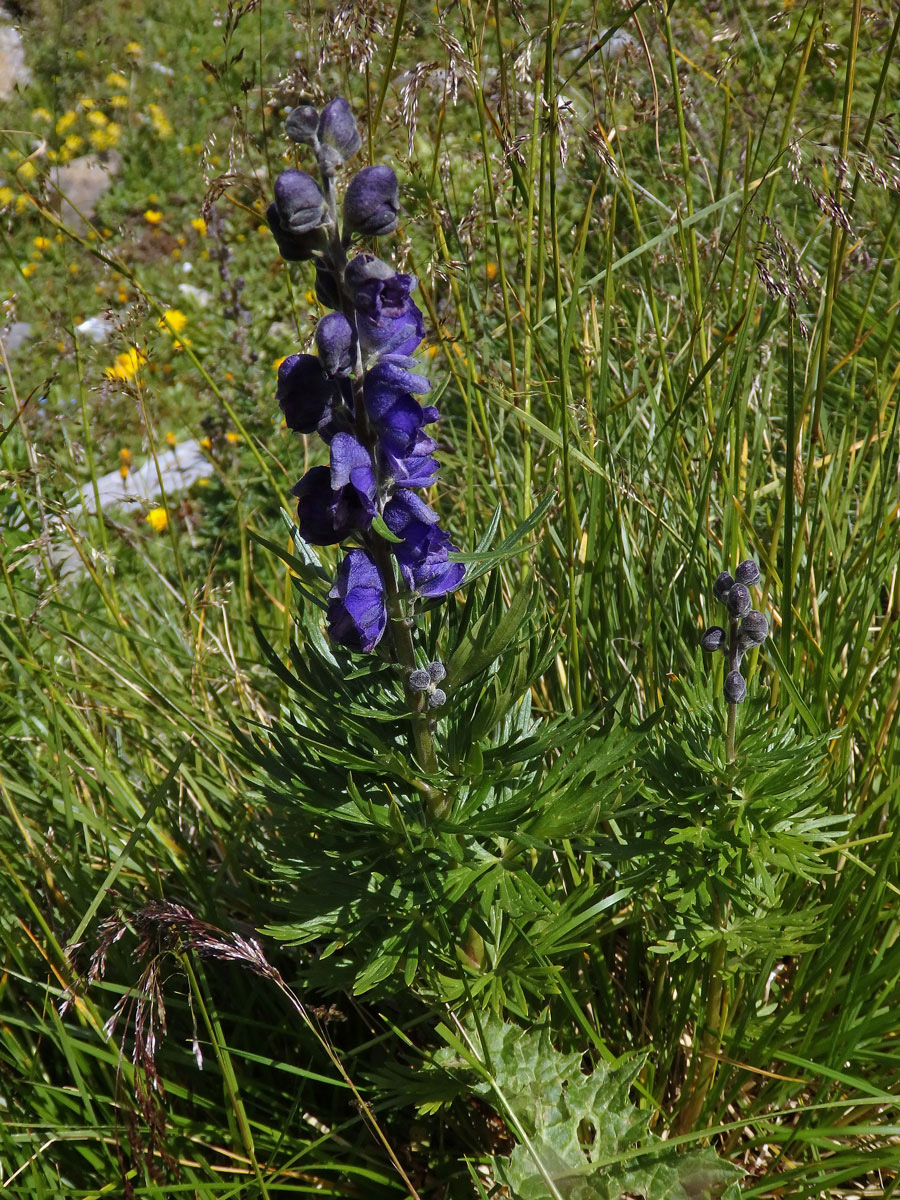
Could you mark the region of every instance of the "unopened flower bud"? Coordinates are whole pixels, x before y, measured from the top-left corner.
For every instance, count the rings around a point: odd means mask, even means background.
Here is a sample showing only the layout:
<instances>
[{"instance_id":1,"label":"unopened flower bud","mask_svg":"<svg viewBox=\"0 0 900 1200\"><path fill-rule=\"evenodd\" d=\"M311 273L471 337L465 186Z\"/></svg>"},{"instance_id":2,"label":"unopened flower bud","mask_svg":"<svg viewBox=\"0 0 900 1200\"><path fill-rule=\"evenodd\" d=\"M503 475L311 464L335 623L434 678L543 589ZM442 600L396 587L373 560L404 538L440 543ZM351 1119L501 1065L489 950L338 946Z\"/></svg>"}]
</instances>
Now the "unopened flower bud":
<instances>
[{"instance_id":1,"label":"unopened flower bud","mask_svg":"<svg viewBox=\"0 0 900 1200\"><path fill-rule=\"evenodd\" d=\"M701 647L704 651L712 653L720 650L724 651L726 646L726 634L724 628L717 626L712 626L703 633L700 643Z\"/></svg>"},{"instance_id":2,"label":"unopened flower bud","mask_svg":"<svg viewBox=\"0 0 900 1200\"><path fill-rule=\"evenodd\" d=\"M445 679L446 675L446 670L443 664L437 660L429 664L427 669L432 682L438 683Z\"/></svg>"},{"instance_id":3,"label":"unopened flower bud","mask_svg":"<svg viewBox=\"0 0 900 1200\"><path fill-rule=\"evenodd\" d=\"M724 697L728 703L739 703L743 701L746 695L746 684L742 676L739 671L732 671L727 674L724 681Z\"/></svg>"},{"instance_id":4,"label":"unopened flower bud","mask_svg":"<svg viewBox=\"0 0 900 1200\"><path fill-rule=\"evenodd\" d=\"M321 146L330 148L337 153L338 159L337 165L348 160L360 149L361 141L360 134L349 103L343 97L337 97L329 102L324 108L318 121L318 139Z\"/></svg>"},{"instance_id":5,"label":"unopened flower bud","mask_svg":"<svg viewBox=\"0 0 900 1200\"><path fill-rule=\"evenodd\" d=\"M356 361L355 331L343 313L333 312L323 317L318 323L315 336L318 354L327 376L349 376L353 371Z\"/></svg>"},{"instance_id":6,"label":"unopened flower bud","mask_svg":"<svg viewBox=\"0 0 900 1200\"><path fill-rule=\"evenodd\" d=\"M735 576L736 581L748 587L757 585L760 582L761 576L759 568L755 561L750 558L741 562L736 569Z\"/></svg>"},{"instance_id":7,"label":"unopened flower bud","mask_svg":"<svg viewBox=\"0 0 900 1200\"><path fill-rule=\"evenodd\" d=\"M741 623L739 632L742 640L746 640L748 648L754 645L761 645L769 634L769 624L764 614L756 610L751 609L744 617Z\"/></svg>"},{"instance_id":8,"label":"unopened flower bud","mask_svg":"<svg viewBox=\"0 0 900 1200\"><path fill-rule=\"evenodd\" d=\"M315 147L317 140L317 130L319 123L319 115L314 107L307 105L302 105L292 109L285 121L285 131L288 137L300 144L306 144Z\"/></svg>"},{"instance_id":9,"label":"unopened flower bud","mask_svg":"<svg viewBox=\"0 0 900 1200\"><path fill-rule=\"evenodd\" d=\"M446 702L446 694L441 688L435 688L429 693L427 701L429 708L435 708L443 706Z\"/></svg>"},{"instance_id":10,"label":"unopened flower bud","mask_svg":"<svg viewBox=\"0 0 900 1200\"><path fill-rule=\"evenodd\" d=\"M415 669L410 672L408 679L408 685L411 691L425 691L431 686L431 680L428 671L423 669Z\"/></svg>"},{"instance_id":11,"label":"unopened flower bud","mask_svg":"<svg viewBox=\"0 0 900 1200\"><path fill-rule=\"evenodd\" d=\"M720 601L724 602L727 595L734 583L734 580L728 572L721 572L713 584L713 595Z\"/></svg>"},{"instance_id":12,"label":"unopened flower bud","mask_svg":"<svg viewBox=\"0 0 900 1200\"><path fill-rule=\"evenodd\" d=\"M392 169L382 164L362 169L350 182L344 199L344 217L346 230L368 236L381 236L391 233L396 229L399 206L398 181Z\"/></svg>"},{"instance_id":13,"label":"unopened flower bud","mask_svg":"<svg viewBox=\"0 0 900 1200\"><path fill-rule=\"evenodd\" d=\"M748 588L743 584L735 582L728 592L725 602L729 612L733 617L743 617L751 610L751 598Z\"/></svg>"},{"instance_id":14,"label":"unopened flower bud","mask_svg":"<svg viewBox=\"0 0 900 1200\"><path fill-rule=\"evenodd\" d=\"M324 223L326 216L326 205L325 200L315 180L305 172L293 168L281 173L275 181L275 201L280 222L284 230L291 234L302 234L311 231Z\"/></svg>"}]
</instances>

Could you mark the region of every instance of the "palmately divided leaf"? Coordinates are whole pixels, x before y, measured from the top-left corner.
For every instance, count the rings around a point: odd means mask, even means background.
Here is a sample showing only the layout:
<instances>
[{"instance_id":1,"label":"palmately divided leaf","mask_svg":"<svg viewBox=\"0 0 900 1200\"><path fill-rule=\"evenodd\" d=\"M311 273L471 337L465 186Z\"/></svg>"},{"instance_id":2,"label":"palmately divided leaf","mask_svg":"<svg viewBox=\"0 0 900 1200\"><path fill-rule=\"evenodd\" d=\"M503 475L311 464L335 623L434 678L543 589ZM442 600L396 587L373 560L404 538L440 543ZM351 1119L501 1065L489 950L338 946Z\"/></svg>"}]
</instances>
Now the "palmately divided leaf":
<instances>
[{"instance_id":1,"label":"palmately divided leaf","mask_svg":"<svg viewBox=\"0 0 900 1200\"><path fill-rule=\"evenodd\" d=\"M681 1151L649 1131L649 1113L636 1108L629 1099L630 1089L644 1062L640 1056L614 1066L599 1063L585 1075L581 1053L564 1054L553 1047L547 1022L526 1031L493 1017L482 1023L483 1043L473 1025L465 1034L473 1056L449 1049L437 1055L444 1067L478 1071L473 1089L489 1099L501 1112L518 1143L508 1158L495 1160L498 1176L520 1200L615 1200L624 1195L642 1196L645 1200L737 1200L742 1169L719 1158L712 1149Z\"/></svg>"}]
</instances>

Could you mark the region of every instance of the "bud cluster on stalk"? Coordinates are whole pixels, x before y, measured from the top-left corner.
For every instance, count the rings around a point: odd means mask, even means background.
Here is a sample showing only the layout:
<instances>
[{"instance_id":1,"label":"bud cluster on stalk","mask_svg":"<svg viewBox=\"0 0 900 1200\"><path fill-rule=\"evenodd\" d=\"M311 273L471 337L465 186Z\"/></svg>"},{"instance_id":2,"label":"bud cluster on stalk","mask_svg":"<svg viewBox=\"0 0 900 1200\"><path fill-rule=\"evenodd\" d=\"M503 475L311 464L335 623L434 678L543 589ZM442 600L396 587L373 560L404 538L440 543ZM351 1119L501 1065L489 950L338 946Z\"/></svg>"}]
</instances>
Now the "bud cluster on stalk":
<instances>
[{"instance_id":1,"label":"bud cluster on stalk","mask_svg":"<svg viewBox=\"0 0 900 1200\"><path fill-rule=\"evenodd\" d=\"M729 630L717 625L711 626L702 635L700 643L703 650L711 653L720 652L726 654L728 666L723 687L725 700L730 704L739 704L746 696L746 683L740 670L741 660L746 652L764 642L769 632L768 620L763 613L753 608L750 589L761 581L760 571L755 561L748 559L739 564L733 577L727 572L720 573L713 585L713 594L727 609L729 616Z\"/></svg>"},{"instance_id":2,"label":"bud cluster on stalk","mask_svg":"<svg viewBox=\"0 0 900 1200\"><path fill-rule=\"evenodd\" d=\"M279 369L276 396L289 429L299 434L317 433L329 448L329 466L313 466L294 487L299 534L311 545L335 545L352 540L328 595L327 628L332 641L357 651L372 651L384 635L392 602L444 596L459 587L465 568L448 557L457 550L418 491L436 483L435 441L424 429L438 420L438 409L418 401L432 387L413 355L426 334L422 313L410 297L418 282L368 253L347 254L357 238L382 237L398 228L399 185L393 170L384 164L361 168L348 183L339 217L335 183L336 171L361 148L359 133L348 101L336 97L320 112L305 104L290 112L285 127L290 139L312 149L321 180L295 168L279 174L266 218L285 261L310 261L315 266L317 298L331 312L320 320L315 337L317 354L295 353L284 359ZM425 687L429 706L440 706L443 696L431 674Z\"/></svg>"}]
</instances>

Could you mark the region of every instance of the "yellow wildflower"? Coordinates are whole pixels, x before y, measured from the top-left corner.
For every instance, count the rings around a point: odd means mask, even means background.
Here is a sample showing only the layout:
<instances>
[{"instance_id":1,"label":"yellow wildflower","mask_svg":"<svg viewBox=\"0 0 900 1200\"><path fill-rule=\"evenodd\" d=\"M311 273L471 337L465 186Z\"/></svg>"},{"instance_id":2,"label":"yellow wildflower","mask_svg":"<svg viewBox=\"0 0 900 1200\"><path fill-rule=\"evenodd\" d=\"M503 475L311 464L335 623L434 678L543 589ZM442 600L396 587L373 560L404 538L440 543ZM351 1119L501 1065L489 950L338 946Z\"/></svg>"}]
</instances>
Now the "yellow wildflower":
<instances>
[{"instance_id":1,"label":"yellow wildflower","mask_svg":"<svg viewBox=\"0 0 900 1200\"><path fill-rule=\"evenodd\" d=\"M18 177L27 181L33 180L37 172L33 162L26 160L19 165L16 172Z\"/></svg>"},{"instance_id":2,"label":"yellow wildflower","mask_svg":"<svg viewBox=\"0 0 900 1200\"><path fill-rule=\"evenodd\" d=\"M131 463L132 459L132 453L130 449L124 446L120 451L120 458L123 464L127 465Z\"/></svg>"},{"instance_id":3,"label":"yellow wildflower","mask_svg":"<svg viewBox=\"0 0 900 1200\"><path fill-rule=\"evenodd\" d=\"M105 78L106 86L124 89L128 87L128 81L125 76L118 72L112 71Z\"/></svg>"},{"instance_id":4,"label":"yellow wildflower","mask_svg":"<svg viewBox=\"0 0 900 1200\"><path fill-rule=\"evenodd\" d=\"M0 207L4 207L10 204L14 197L14 192L10 187L6 186L0 188Z\"/></svg>"},{"instance_id":5,"label":"yellow wildflower","mask_svg":"<svg viewBox=\"0 0 900 1200\"><path fill-rule=\"evenodd\" d=\"M116 108L124 108L128 106L129 102L128 97L121 95L115 95L110 98L109 103L110 106Z\"/></svg>"},{"instance_id":6,"label":"yellow wildflower","mask_svg":"<svg viewBox=\"0 0 900 1200\"><path fill-rule=\"evenodd\" d=\"M194 230L201 236L206 236L208 230L206 220L202 217L199 217L191 219L190 223Z\"/></svg>"},{"instance_id":7,"label":"yellow wildflower","mask_svg":"<svg viewBox=\"0 0 900 1200\"><path fill-rule=\"evenodd\" d=\"M161 329L167 329L176 335L182 331L188 322L188 318L181 310L175 309L171 309L165 311L158 323Z\"/></svg>"},{"instance_id":8,"label":"yellow wildflower","mask_svg":"<svg viewBox=\"0 0 900 1200\"><path fill-rule=\"evenodd\" d=\"M108 119L104 113L100 110L90 111L87 118L89 123L94 126L100 128L108 124Z\"/></svg>"},{"instance_id":9,"label":"yellow wildflower","mask_svg":"<svg viewBox=\"0 0 900 1200\"><path fill-rule=\"evenodd\" d=\"M200 477L197 482L199 486L206 487L210 486L211 482L210 477Z\"/></svg>"},{"instance_id":10,"label":"yellow wildflower","mask_svg":"<svg viewBox=\"0 0 900 1200\"><path fill-rule=\"evenodd\" d=\"M174 448L177 444L177 440L175 434L170 431L165 434L164 439L166 443L170 448Z\"/></svg>"},{"instance_id":11,"label":"yellow wildflower","mask_svg":"<svg viewBox=\"0 0 900 1200\"><path fill-rule=\"evenodd\" d=\"M101 151L110 149L116 145L119 139L121 132L120 126L115 122L110 122L103 128L97 128L93 130L90 135L90 139L91 143L96 149Z\"/></svg>"},{"instance_id":12,"label":"yellow wildflower","mask_svg":"<svg viewBox=\"0 0 900 1200\"><path fill-rule=\"evenodd\" d=\"M15 209L17 213L23 213L32 203L31 197L27 194L19 194L15 200Z\"/></svg>"},{"instance_id":13,"label":"yellow wildflower","mask_svg":"<svg viewBox=\"0 0 900 1200\"><path fill-rule=\"evenodd\" d=\"M43 107L39 106L32 110L32 114L31 115L34 120L48 121L52 120L51 114Z\"/></svg>"},{"instance_id":14,"label":"yellow wildflower","mask_svg":"<svg viewBox=\"0 0 900 1200\"><path fill-rule=\"evenodd\" d=\"M273 365L275 370L277 371L288 356L281 356L275 360Z\"/></svg>"},{"instance_id":15,"label":"yellow wildflower","mask_svg":"<svg viewBox=\"0 0 900 1200\"><path fill-rule=\"evenodd\" d=\"M211 449L211 439L208 437L204 437L199 443L201 447L208 450Z\"/></svg>"},{"instance_id":16,"label":"yellow wildflower","mask_svg":"<svg viewBox=\"0 0 900 1200\"><path fill-rule=\"evenodd\" d=\"M238 442L242 440L241 435L234 431L226 431L226 440L230 443L234 443Z\"/></svg>"},{"instance_id":17,"label":"yellow wildflower","mask_svg":"<svg viewBox=\"0 0 900 1200\"><path fill-rule=\"evenodd\" d=\"M498 267L496 263L492 262L488 262L486 266L486 273L488 281L492 281L497 277L498 271Z\"/></svg>"},{"instance_id":18,"label":"yellow wildflower","mask_svg":"<svg viewBox=\"0 0 900 1200\"><path fill-rule=\"evenodd\" d=\"M38 251L44 251L50 248L52 244L49 238L41 236L33 238L33 243Z\"/></svg>"},{"instance_id":19,"label":"yellow wildflower","mask_svg":"<svg viewBox=\"0 0 900 1200\"><path fill-rule=\"evenodd\" d=\"M139 57L142 53L142 46L136 41L131 41L124 47L124 53L132 57Z\"/></svg>"},{"instance_id":20,"label":"yellow wildflower","mask_svg":"<svg viewBox=\"0 0 900 1200\"><path fill-rule=\"evenodd\" d=\"M154 129L159 137L163 139L171 137L173 133L173 128L161 107L152 103L148 105L148 109Z\"/></svg>"},{"instance_id":21,"label":"yellow wildflower","mask_svg":"<svg viewBox=\"0 0 900 1200\"><path fill-rule=\"evenodd\" d=\"M77 134L70 134L66 136L64 144L65 148L70 152L76 152L84 145L84 138Z\"/></svg>"},{"instance_id":22,"label":"yellow wildflower","mask_svg":"<svg viewBox=\"0 0 900 1200\"><path fill-rule=\"evenodd\" d=\"M93 109L96 103L92 98L85 96L80 96L78 99L79 104L83 109L88 110Z\"/></svg>"},{"instance_id":23,"label":"yellow wildflower","mask_svg":"<svg viewBox=\"0 0 900 1200\"><path fill-rule=\"evenodd\" d=\"M111 367L107 368L105 374L108 379L119 379L125 381L132 379L147 361L146 357L139 351L133 347L118 355L115 364Z\"/></svg>"},{"instance_id":24,"label":"yellow wildflower","mask_svg":"<svg viewBox=\"0 0 900 1200\"><path fill-rule=\"evenodd\" d=\"M163 507L156 507L149 512L146 516L147 521L155 532L159 533L165 530L168 524L168 515L167 510Z\"/></svg>"},{"instance_id":25,"label":"yellow wildflower","mask_svg":"<svg viewBox=\"0 0 900 1200\"><path fill-rule=\"evenodd\" d=\"M57 134L62 135L74 124L77 118L76 112L72 110L68 110L56 121L56 130Z\"/></svg>"},{"instance_id":26,"label":"yellow wildflower","mask_svg":"<svg viewBox=\"0 0 900 1200\"><path fill-rule=\"evenodd\" d=\"M161 211L154 209L147 209L143 215L145 220L150 224L154 226L158 225L163 219L163 215Z\"/></svg>"},{"instance_id":27,"label":"yellow wildflower","mask_svg":"<svg viewBox=\"0 0 900 1200\"><path fill-rule=\"evenodd\" d=\"M22 274L24 277L29 278L35 273L37 269L36 264L32 263L28 263L21 268Z\"/></svg>"}]
</instances>

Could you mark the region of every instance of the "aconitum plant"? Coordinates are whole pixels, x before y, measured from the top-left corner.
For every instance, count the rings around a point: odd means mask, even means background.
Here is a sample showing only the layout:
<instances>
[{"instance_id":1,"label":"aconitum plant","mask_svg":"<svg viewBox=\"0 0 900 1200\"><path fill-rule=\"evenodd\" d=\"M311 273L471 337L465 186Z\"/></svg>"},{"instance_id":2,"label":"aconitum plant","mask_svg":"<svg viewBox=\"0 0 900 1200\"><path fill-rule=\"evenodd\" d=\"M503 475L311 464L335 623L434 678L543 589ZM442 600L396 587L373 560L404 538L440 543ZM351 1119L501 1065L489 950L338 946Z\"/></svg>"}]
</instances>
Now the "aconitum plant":
<instances>
[{"instance_id":1,"label":"aconitum plant","mask_svg":"<svg viewBox=\"0 0 900 1200\"><path fill-rule=\"evenodd\" d=\"M335 98L320 113L306 104L291 110L285 126L289 138L313 151L320 181L300 169L285 170L277 179L267 217L283 259L314 264L317 298L333 311L320 320L315 334L316 354L291 353L279 367L276 397L289 428L299 434L317 434L329 446L329 466L313 466L294 487L299 535L311 546L349 544L328 595L326 623L330 640L352 651L382 653L400 665L411 710L421 715L443 703L445 691L432 686L438 664L431 663L427 687L422 688L411 635L412 613L419 600L444 597L462 584L465 567L449 558L457 549L420 493L437 481L436 442L426 430L438 420L438 410L419 401L432 387L413 356L425 334L424 316L411 298L418 281L368 253L347 254L359 239L388 236L398 227L399 185L392 168L384 165L365 166L348 182L339 214L335 172L360 149L360 136L347 100ZM418 723L416 741L422 766L429 770L434 758L425 717Z\"/></svg>"},{"instance_id":2,"label":"aconitum plant","mask_svg":"<svg viewBox=\"0 0 900 1200\"><path fill-rule=\"evenodd\" d=\"M734 576L724 571L718 575L713 585L713 594L727 609L729 616L729 629L714 624L703 633L700 644L703 650L710 653L721 652L726 655L728 669L725 676L723 688L724 697L728 706L727 751L729 759L734 758L734 743L736 720L736 706L746 698L746 683L740 669L742 658L747 651L763 643L769 632L768 620L763 613L754 609L749 589L760 582L761 577L758 565L750 558L738 564Z\"/></svg>"}]
</instances>

